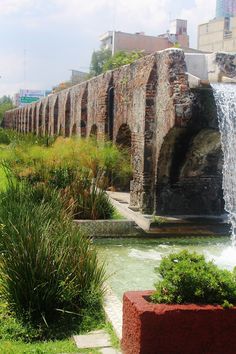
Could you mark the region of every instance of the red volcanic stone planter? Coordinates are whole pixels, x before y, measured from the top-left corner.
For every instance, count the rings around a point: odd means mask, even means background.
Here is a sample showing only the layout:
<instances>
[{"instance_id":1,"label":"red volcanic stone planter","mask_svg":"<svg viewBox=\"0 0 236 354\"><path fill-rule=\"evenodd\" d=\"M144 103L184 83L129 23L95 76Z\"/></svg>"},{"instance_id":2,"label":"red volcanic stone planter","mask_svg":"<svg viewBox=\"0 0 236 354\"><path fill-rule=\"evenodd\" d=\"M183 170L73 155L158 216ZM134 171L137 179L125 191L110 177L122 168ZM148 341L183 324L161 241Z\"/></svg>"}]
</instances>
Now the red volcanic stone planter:
<instances>
[{"instance_id":1,"label":"red volcanic stone planter","mask_svg":"<svg viewBox=\"0 0 236 354\"><path fill-rule=\"evenodd\" d=\"M128 292L124 294L123 303L123 325L122 348L124 354L227 354L236 354L236 307L229 309L224 309L220 306L188 304L190 305L176 305L152 304L147 300L152 291L146 291L144 292Z\"/></svg>"}]
</instances>

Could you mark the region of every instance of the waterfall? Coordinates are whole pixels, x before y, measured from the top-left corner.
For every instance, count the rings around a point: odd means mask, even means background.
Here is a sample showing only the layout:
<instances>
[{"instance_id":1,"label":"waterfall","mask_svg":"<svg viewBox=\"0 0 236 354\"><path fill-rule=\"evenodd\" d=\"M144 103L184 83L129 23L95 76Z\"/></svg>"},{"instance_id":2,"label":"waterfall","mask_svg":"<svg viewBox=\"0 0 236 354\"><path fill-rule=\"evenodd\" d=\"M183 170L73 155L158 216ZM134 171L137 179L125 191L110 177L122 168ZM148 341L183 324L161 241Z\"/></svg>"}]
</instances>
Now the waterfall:
<instances>
[{"instance_id":1,"label":"waterfall","mask_svg":"<svg viewBox=\"0 0 236 354\"><path fill-rule=\"evenodd\" d=\"M232 237L233 245L236 246L236 85L232 84L212 84L215 101L216 103L219 128L221 135L221 141L224 160L223 169L223 189L225 204L225 209L229 214L229 220L232 226Z\"/></svg>"}]
</instances>

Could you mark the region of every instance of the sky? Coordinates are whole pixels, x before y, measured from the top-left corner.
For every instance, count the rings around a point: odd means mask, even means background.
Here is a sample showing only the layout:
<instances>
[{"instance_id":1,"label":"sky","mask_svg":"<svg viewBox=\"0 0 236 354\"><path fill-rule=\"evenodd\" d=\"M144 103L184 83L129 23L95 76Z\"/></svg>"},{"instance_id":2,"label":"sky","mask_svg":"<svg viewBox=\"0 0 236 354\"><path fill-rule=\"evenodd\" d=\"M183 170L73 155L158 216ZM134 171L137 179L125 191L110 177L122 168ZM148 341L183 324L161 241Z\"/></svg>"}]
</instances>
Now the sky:
<instances>
[{"instance_id":1,"label":"sky","mask_svg":"<svg viewBox=\"0 0 236 354\"><path fill-rule=\"evenodd\" d=\"M156 35L163 33L168 29L170 19L180 18L188 20L188 29L191 47L197 47L197 25L215 17L215 0L88 0L0 0L0 95L14 95L20 88L35 89L50 89L57 84L70 79L70 68L88 72L92 51L99 49L99 36L106 31L113 29L131 33L143 31L147 34Z\"/></svg>"}]
</instances>

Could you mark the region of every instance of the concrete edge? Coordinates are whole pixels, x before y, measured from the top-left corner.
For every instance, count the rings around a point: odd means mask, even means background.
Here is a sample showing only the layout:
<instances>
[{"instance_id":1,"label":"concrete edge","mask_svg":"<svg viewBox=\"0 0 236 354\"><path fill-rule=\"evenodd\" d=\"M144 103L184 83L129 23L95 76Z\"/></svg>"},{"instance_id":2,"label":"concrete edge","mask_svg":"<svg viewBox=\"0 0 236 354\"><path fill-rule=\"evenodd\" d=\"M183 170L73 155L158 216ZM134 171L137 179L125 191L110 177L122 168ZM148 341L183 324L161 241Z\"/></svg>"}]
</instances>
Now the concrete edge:
<instances>
[{"instance_id":1,"label":"concrete edge","mask_svg":"<svg viewBox=\"0 0 236 354\"><path fill-rule=\"evenodd\" d=\"M106 316L108 320L112 325L117 336L120 341L122 337L122 303L114 293L108 284L105 285L105 290L104 305L103 305Z\"/></svg>"}]
</instances>

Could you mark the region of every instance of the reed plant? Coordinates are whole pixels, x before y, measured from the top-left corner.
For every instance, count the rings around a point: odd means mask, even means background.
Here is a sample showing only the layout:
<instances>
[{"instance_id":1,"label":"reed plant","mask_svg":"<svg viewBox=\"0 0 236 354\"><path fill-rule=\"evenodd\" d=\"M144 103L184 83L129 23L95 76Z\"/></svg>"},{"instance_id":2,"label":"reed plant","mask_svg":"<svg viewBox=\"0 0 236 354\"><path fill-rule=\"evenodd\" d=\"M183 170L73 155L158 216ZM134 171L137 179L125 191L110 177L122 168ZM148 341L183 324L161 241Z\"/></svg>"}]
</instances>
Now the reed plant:
<instances>
[{"instance_id":1,"label":"reed plant","mask_svg":"<svg viewBox=\"0 0 236 354\"><path fill-rule=\"evenodd\" d=\"M58 320L62 314L69 313L80 315L86 309L91 312L93 310L98 312L101 307L105 274L104 265L99 263L97 254L89 238L83 235L73 223L68 212L65 212L62 198L57 191L48 189L43 183L33 187L26 182L22 183L9 181L6 191L0 193L0 222L1 226L0 235L0 258L1 290L4 298L18 317L22 317L33 323L48 325Z\"/></svg>"}]
</instances>

